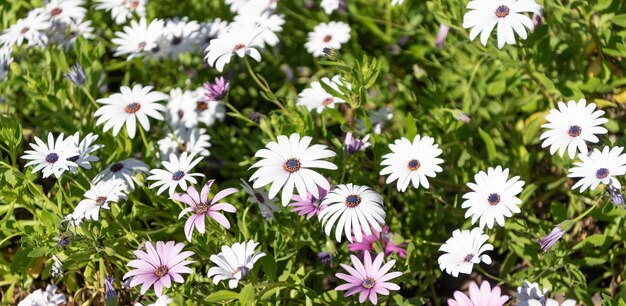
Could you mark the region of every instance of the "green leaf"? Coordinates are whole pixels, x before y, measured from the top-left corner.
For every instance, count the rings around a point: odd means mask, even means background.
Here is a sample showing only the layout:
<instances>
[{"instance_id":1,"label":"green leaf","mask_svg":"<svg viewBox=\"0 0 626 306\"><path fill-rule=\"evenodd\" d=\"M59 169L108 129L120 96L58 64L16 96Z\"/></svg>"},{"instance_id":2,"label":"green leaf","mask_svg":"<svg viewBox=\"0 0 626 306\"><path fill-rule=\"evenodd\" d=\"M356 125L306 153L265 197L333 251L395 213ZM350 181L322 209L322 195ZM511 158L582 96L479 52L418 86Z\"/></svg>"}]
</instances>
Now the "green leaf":
<instances>
[{"instance_id":1,"label":"green leaf","mask_svg":"<svg viewBox=\"0 0 626 306\"><path fill-rule=\"evenodd\" d=\"M276 281L277 265L273 257L271 256L263 256L259 261L263 270L271 281Z\"/></svg>"},{"instance_id":2,"label":"green leaf","mask_svg":"<svg viewBox=\"0 0 626 306\"><path fill-rule=\"evenodd\" d=\"M496 149L495 144L492 139L491 136L484 131L480 128L478 128L479 134L481 138L485 144L487 151L488 155L488 159L491 161L495 159L496 153Z\"/></svg>"},{"instance_id":3,"label":"green leaf","mask_svg":"<svg viewBox=\"0 0 626 306\"><path fill-rule=\"evenodd\" d=\"M47 253L48 249L47 247L41 247L37 248L28 253L28 257L31 257L36 258L44 256Z\"/></svg>"},{"instance_id":4,"label":"green leaf","mask_svg":"<svg viewBox=\"0 0 626 306\"><path fill-rule=\"evenodd\" d=\"M577 250L582 249L587 247L596 248L600 247L606 243L607 237L604 235L600 234L596 234L588 237L573 247L573 250Z\"/></svg>"},{"instance_id":5,"label":"green leaf","mask_svg":"<svg viewBox=\"0 0 626 306\"><path fill-rule=\"evenodd\" d=\"M410 140L408 141L412 141L413 139L417 134L417 128L416 123L411 113L408 113L405 119L406 137Z\"/></svg>"},{"instance_id":6,"label":"green leaf","mask_svg":"<svg viewBox=\"0 0 626 306\"><path fill-rule=\"evenodd\" d=\"M207 297L204 301L208 303L214 303L227 301L237 299L240 295L236 292L231 291L227 290L220 290L215 292L214 292Z\"/></svg>"},{"instance_id":7,"label":"green leaf","mask_svg":"<svg viewBox=\"0 0 626 306\"><path fill-rule=\"evenodd\" d=\"M239 294L239 299L240 305L248 305L254 298L255 292L253 286L250 284L246 284Z\"/></svg>"},{"instance_id":8,"label":"green leaf","mask_svg":"<svg viewBox=\"0 0 626 306\"><path fill-rule=\"evenodd\" d=\"M614 24L621 27L625 27L626 29L626 14L621 14L612 18L611 20L613 23Z\"/></svg>"},{"instance_id":9,"label":"green leaf","mask_svg":"<svg viewBox=\"0 0 626 306\"><path fill-rule=\"evenodd\" d=\"M506 91L507 86L506 81L502 80L501 81L497 81L489 84L487 88L487 93L491 96L499 96L505 93Z\"/></svg>"}]
</instances>

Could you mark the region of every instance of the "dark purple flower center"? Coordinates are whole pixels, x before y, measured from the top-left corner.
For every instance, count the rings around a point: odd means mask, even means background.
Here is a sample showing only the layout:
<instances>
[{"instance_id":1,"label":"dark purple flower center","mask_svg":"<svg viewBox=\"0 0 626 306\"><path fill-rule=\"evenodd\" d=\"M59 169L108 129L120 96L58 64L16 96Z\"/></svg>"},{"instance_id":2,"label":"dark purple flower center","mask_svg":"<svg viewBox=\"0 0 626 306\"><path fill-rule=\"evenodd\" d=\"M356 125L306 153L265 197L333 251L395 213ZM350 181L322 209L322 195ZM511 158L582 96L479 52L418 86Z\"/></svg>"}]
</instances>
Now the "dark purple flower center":
<instances>
[{"instance_id":1,"label":"dark purple flower center","mask_svg":"<svg viewBox=\"0 0 626 306\"><path fill-rule=\"evenodd\" d=\"M601 179L602 179L606 178L609 174L609 170L606 168L601 168L596 171L596 178Z\"/></svg>"},{"instance_id":2,"label":"dark purple flower center","mask_svg":"<svg viewBox=\"0 0 626 306\"><path fill-rule=\"evenodd\" d=\"M421 165L419 161L415 159L413 159L409 161L407 166L411 171L415 171L419 169Z\"/></svg>"},{"instance_id":3,"label":"dark purple flower center","mask_svg":"<svg viewBox=\"0 0 626 306\"><path fill-rule=\"evenodd\" d=\"M184 110L180 109L177 111L178 118L181 119L183 118L185 113L184 114Z\"/></svg>"},{"instance_id":4,"label":"dark purple flower center","mask_svg":"<svg viewBox=\"0 0 626 306\"><path fill-rule=\"evenodd\" d=\"M116 163L112 165L111 164L110 171L113 172L117 172L123 169L124 167L125 166L121 163Z\"/></svg>"},{"instance_id":5,"label":"dark purple flower center","mask_svg":"<svg viewBox=\"0 0 626 306\"><path fill-rule=\"evenodd\" d=\"M167 266L163 265L158 267L154 270L154 275L159 278L164 276L169 272L169 268Z\"/></svg>"},{"instance_id":6,"label":"dark purple flower center","mask_svg":"<svg viewBox=\"0 0 626 306\"><path fill-rule=\"evenodd\" d=\"M574 125L569 127L568 132L569 136L573 137L577 137L581 135L582 130L580 126L576 125Z\"/></svg>"},{"instance_id":7,"label":"dark purple flower center","mask_svg":"<svg viewBox=\"0 0 626 306\"><path fill-rule=\"evenodd\" d=\"M499 5L501 6L498 6L495 12L496 16L502 18L508 16L510 11L509 7L508 7L504 5Z\"/></svg>"},{"instance_id":8,"label":"dark purple flower center","mask_svg":"<svg viewBox=\"0 0 626 306\"><path fill-rule=\"evenodd\" d=\"M138 44L138 49L142 50L146 47L147 43L146 42L142 42Z\"/></svg>"},{"instance_id":9,"label":"dark purple flower center","mask_svg":"<svg viewBox=\"0 0 626 306\"><path fill-rule=\"evenodd\" d=\"M362 286L367 289L371 289L375 284L375 280L371 278L367 278L363 281Z\"/></svg>"},{"instance_id":10,"label":"dark purple flower center","mask_svg":"<svg viewBox=\"0 0 626 306\"><path fill-rule=\"evenodd\" d=\"M501 199L500 195L496 193L493 193L489 195L487 199L489 204L493 206L498 205Z\"/></svg>"},{"instance_id":11,"label":"dark purple flower center","mask_svg":"<svg viewBox=\"0 0 626 306\"><path fill-rule=\"evenodd\" d=\"M49 163L54 163L58 161L59 157L59 155L55 153L50 153L45 157L45 161Z\"/></svg>"},{"instance_id":12,"label":"dark purple flower center","mask_svg":"<svg viewBox=\"0 0 626 306\"><path fill-rule=\"evenodd\" d=\"M131 102L125 107L125 111L128 113L135 113L141 108L141 104L138 102Z\"/></svg>"},{"instance_id":13,"label":"dark purple flower center","mask_svg":"<svg viewBox=\"0 0 626 306\"><path fill-rule=\"evenodd\" d=\"M182 37L176 36L171 40L171 44L174 45L179 45L182 41Z\"/></svg>"},{"instance_id":14,"label":"dark purple flower center","mask_svg":"<svg viewBox=\"0 0 626 306\"><path fill-rule=\"evenodd\" d=\"M209 211L210 205L209 205L205 203L198 203L194 209L194 212L197 214L204 214Z\"/></svg>"},{"instance_id":15,"label":"dark purple flower center","mask_svg":"<svg viewBox=\"0 0 626 306\"><path fill-rule=\"evenodd\" d=\"M185 172L181 171L177 171L173 173L172 178L172 179L177 181L181 179L185 176Z\"/></svg>"},{"instance_id":16,"label":"dark purple flower center","mask_svg":"<svg viewBox=\"0 0 626 306\"><path fill-rule=\"evenodd\" d=\"M327 43L332 39L332 35L329 34L327 35L323 38L323 42Z\"/></svg>"},{"instance_id":17,"label":"dark purple flower center","mask_svg":"<svg viewBox=\"0 0 626 306\"><path fill-rule=\"evenodd\" d=\"M78 160L80 156L78 155L74 156L73 156L66 159L68 161L74 162Z\"/></svg>"},{"instance_id":18,"label":"dark purple flower center","mask_svg":"<svg viewBox=\"0 0 626 306\"><path fill-rule=\"evenodd\" d=\"M206 110L208 107L208 103L204 101L198 101L197 104L197 110L202 111Z\"/></svg>"},{"instance_id":19,"label":"dark purple flower center","mask_svg":"<svg viewBox=\"0 0 626 306\"><path fill-rule=\"evenodd\" d=\"M24 34L30 30L30 28L28 27L24 27L20 32L20 34Z\"/></svg>"},{"instance_id":20,"label":"dark purple flower center","mask_svg":"<svg viewBox=\"0 0 626 306\"><path fill-rule=\"evenodd\" d=\"M361 202L361 197L358 195L352 194L354 195L349 195L346 197L345 204L346 206L351 208L354 207L358 206Z\"/></svg>"},{"instance_id":21,"label":"dark purple flower center","mask_svg":"<svg viewBox=\"0 0 626 306\"><path fill-rule=\"evenodd\" d=\"M106 202L107 198L108 197L101 196L96 199L96 204L97 206L101 206Z\"/></svg>"},{"instance_id":22,"label":"dark purple flower center","mask_svg":"<svg viewBox=\"0 0 626 306\"><path fill-rule=\"evenodd\" d=\"M260 203L264 203L265 202L264 198L260 193L256 192L254 194L255 199Z\"/></svg>"},{"instance_id":23,"label":"dark purple flower center","mask_svg":"<svg viewBox=\"0 0 626 306\"><path fill-rule=\"evenodd\" d=\"M474 255L475 254L469 254L465 256L464 261L465 262L469 262L473 259Z\"/></svg>"},{"instance_id":24,"label":"dark purple flower center","mask_svg":"<svg viewBox=\"0 0 626 306\"><path fill-rule=\"evenodd\" d=\"M288 172L293 173L299 170L301 166L301 162L297 159L295 158L291 158L286 161L285 162L283 168Z\"/></svg>"},{"instance_id":25,"label":"dark purple flower center","mask_svg":"<svg viewBox=\"0 0 626 306\"><path fill-rule=\"evenodd\" d=\"M322 100L322 104L323 106L327 106L333 103L334 102L334 98L333 97L330 97L326 98Z\"/></svg>"}]
</instances>

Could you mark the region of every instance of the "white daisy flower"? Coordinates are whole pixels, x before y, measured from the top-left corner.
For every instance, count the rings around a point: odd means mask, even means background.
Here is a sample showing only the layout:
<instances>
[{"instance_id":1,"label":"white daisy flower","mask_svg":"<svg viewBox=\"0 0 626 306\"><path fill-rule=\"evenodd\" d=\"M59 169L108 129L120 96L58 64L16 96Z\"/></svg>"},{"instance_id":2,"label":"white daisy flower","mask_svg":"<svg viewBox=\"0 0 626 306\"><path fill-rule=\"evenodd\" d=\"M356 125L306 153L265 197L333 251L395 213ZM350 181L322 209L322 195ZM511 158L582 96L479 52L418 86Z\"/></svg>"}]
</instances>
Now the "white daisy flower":
<instances>
[{"instance_id":1,"label":"white daisy flower","mask_svg":"<svg viewBox=\"0 0 626 306\"><path fill-rule=\"evenodd\" d=\"M94 39L93 29L91 19L80 23L74 22L59 24L57 24L55 28L55 32L50 38L51 41L59 45L59 48L64 48L66 51L72 48L79 36L88 39Z\"/></svg>"},{"instance_id":2,"label":"white daisy flower","mask_svg":"<svg viewBox=\"0 0 626 306\"><path fill-rule=\"evenodd\" d=\"M121 200L126 200L126 183L120 179L109 180L101 182L95 185L92 184L89 190L84 195L85 199L79 202L74 211L77 214L82 214L87 219L98 221L100 209L110 209L109 203L116 203Z\"/></svg>"},{"instance_id":3,"label":"white daisy flower","mask_svg":"<svg viewBox=\"0 0 626 306\"><path fill-rule=\"evenodd\" d=\"M66 215L61 221L61 226L63 223L67 223L67 225L66 232L67 230L68 232L71 227L74 233L76 233L76 230L80 225L84 219L84 215L79 213L73 212L73 213Z\"/></svg>"},{"instance_id":4,"label":"white daisy flower","mask_svg":"<svg viewBox=\"0 0 626 306\"><path fill-rule=\"evenodd\" d=\"M331 21L330 23L321 23L314 28L312 32L308 33L308 38L305 44L307 51L316 57L321 57L325 48L336 49L340 49L341 45L349 41L351 29L347 23Z\"/></svg>"},{"instance_id":5,"label":"white daisy flower","mask_svg":"<svg viewBox=\"0 0 626 306\"><path fill-rule=\"evenodd\" d=\"M139 22L132 20L130 26L124 26L123 32L115 32L116 37L111 40L113 44L117 45L114 56L119 56L128 55L127 60L147 54L151 54L154 49L158 47L157 41L160 38L164 31L164 21L157 19L153 20L148 24L145 18L141 18Z\"/></svg>"},{"instance_id":6,"label":"white daisy flower","mask_svg":"<svg viewBox=\"0 0 626 306\"><path fill-rule=\"evenodd\" d=\"M31 13L26 18L17 20L18 21L0 34L0 42L6 46L11 47L15 45L20 46L26 39L29 47L38 46L43 47L48 43L48 38L45 32L52 26L45 14L39 14Z\"/></svg>"},{"instance_id":7,"label":"white daisy flower","mask_svg":"<svg viewBox=\"0 0 626 306\"><path fill-rule=\"evenodd\" d=\"M303 90L299 95L296 105L305 106L309 111L316 110L319 114L326 108L334 108L335 103L346 103L341 97L336 97L329 93L322 87L321 82L329 86L340 93L339 85L344 87L351 88L350 84L347 84L341 80L341 76L337 75L332 78L332 80L326 77L322 78L319 83L316 81L311 83L310 87Z\"/></svg>"},{"instance_id":8,"label":"white daisy flower","mask_svg":"<svg viewBox=\"0 0 626 306\"><path fill-rule=\"evenodd\" d=\"M579 155L580 162L574 162L575 167L569 169L568 177L581 179L572 186L572 190L580 187L580 192L584 192L588 188L593 191L597 188L600 183L607 185L611 185L617 189L621 189L621 184L615 177L626 174L626 154L622 154L624 147L615 147L611 148L605 145L602 150L594 149L590 155Z\"/></svg>"},{"instance_id":9,"label":"white daisy flower","mask_svg":"<svg viewBox=\"0 0 626 306\"><path fill-rule=\"evenodd\" d=\"M168 158L173 153L180 157L181 153L186 152L196 154L202 156L210 156L209 148L213 145L210 142L211 138L207 133L206 129L202 128L194 128L190 129L180 126L175 128L173 132L169 132L166 137L158 141L160 151L162 158Z\"/></svg>"},{"instance_id":10,"label":"white daisy flower","mask_svg":"<svg viewBox=\"0 0 626 306\"><path fill-rule=\"evenodd\" d=\"M437 259L441 270L457 278L459 273L470 274L474 264L479 264L483 262L490 265L492 261L488 255L483 255L483 253L494 249L492 244L486 243L489 238L480 228L473 228L475 229L462 231L458 229L454 231L452 236L440 247L439 251L446 252Z\"/></svg>"},{"instance_id":11,"label":"white daisy flower","mask_svg":"<svg viewBox=\"0 0 626 306\"><path fill-rule=\"evenodd\" d=\"M167 295L163 295L159 297L158 298L155 302L155 303L145 305L148 306L166 306L170 305L173 301L173 299L168 297ZM137 303L133 305L136 306L144 306L144 305L140 303Z\"/></svg>"},{"instance_id":12,"label":"white daisy flower","mask_svg":"<svg viewBox=\"0 0 626 306\"><path fill-rule=\"evenodd\" d=\"M385 123L393 118L393 113L389 107L385 106L380 108L377 110L369 110L368 115L371 125L372 131L379 135L382 133L382 129ZM360 119L356 120L357 125L357 129L363 133L368 132L364 122Z\"/></svg>"},{"instance_id":13,"label":"white daisy flower","mask_svg":"<svg viewBox=\"0 0 626 306\"><path fill-rule=\"evenodd\" d=\"M540 14L542 9L534 0L473 0L468 3L467 8L469 11L464 15L463 28L472 28L469 36L472 41L480 34L481 43L486 46L487 42L492 30L497 26L497 30L498 48L502 48L505 44L515 44L515 37L514 32L518 34L522 40L527 38L527 33L524 27L527 27L531 31L535 28L531 19L523 13L531 13Z\"/></svg>"},{"instance_id":14,"label":"white daisy flower","mask_svg":"<svg viewBox=\"0 0 626 306\"><path fill-rule=\"evenodd\" d=\"M527 281L524 281L523 286L517 288L517 294L518 302L517 306L531 306L536 303L545 298L548 290L544 288L545 289L540 288L538 283L531 283ZM540 302L537 306L541 305Z\"/></svg>"},{"instance_id":15,"label":"white daisy flower","mask_svg":"<svg viewBox=\"0 0 626 306\"><path fill-rule=\"evenodd\" d=\"M602 117L604 111L600 110L596 110L596 103L590 103L586 105L586 99L581 99L577 104L574 100L567 102L567 106L563 101L558 103L558 109L552 109L546 117L548 123L541 125L544 128L550 129L539 136L542 141L542 148L550 146L550 154L554 155L557 150L562 158L566 150L572 160L578 152L587 156L588 150L586 142L597 143L599 140L596 135L606 134L608 130L600 125L608 122L608 119Z\"/></svg>"},{"instance_id":16,"label":"white daisy flower","mask_svg":"<svg viewBox=\"0 0 626 306\"><path fill-rule=\"evenodd\" d=\"M136 121L138 120L144 130L148 131L150 127L149 117L159 120L164 120L163 115L159 112L165 112L167 107L155 102L167 100L169 96L157 91L152 91L153 87L149 86L136 85L132 88L125 86L120 87L120 93L116 93L106 98L97 99L97 102L105 105L98 109L94 115L98 118L96 125L104 124L104 133L113 127L113 136L117 135L123 126L126 125L126 130L130 139L134 138L136 131Z\"/></svg>"},{"instance_id":17,"label":"white daisy flower","mask_svg":"<svg viewBox=\"0 0 626 306\"><path fill-rule=\"evenodd\" d=\"M333 11L337 10L339 8L340 4L340 0L322 0L320 4L320 5L323 9L327 15L331 15Z\"/></svg>"},{"instance_id":18,"label":"white daisy flower","mask_svg":"<svg viewBox=\"0 0 626 306\"><path fill-rule=\"evenodd\" d=\"M199 47L200 51L204 52L207 48L212 40L218 37L221 32L225 30L228 26L228 22L224 21L219 18L214 19L200 24L200 26L197 37L197 41L196 43Z\"/></svg>"},{"instance_id":19,"label":"white daisy flower","mask_svg":"<svg viewBox=\"0 0 626 306\"><path fill-rule=\"evenodd\" d=\"M260 34L259 37L264 43L272 47L277 45L279 41L277 34L278 33L282 32L285 21L284 19L284 15L278 14L274 14L268 11L260 12L253 9L244 9L234 19L234 23L240 24L255 23L267 29Z\"/></svg>"},{"instance_id":20,"label":"white daisy flower","mask_svg":"<svg viewBox=\"0 0 626 306\"><path fill-rule=\"evenodd\" d=\"M390 144L389 147L392 152L384 155L381 164L386 167L381 170L380 175L389 175L385 183L389 184L397 180L397 190L404 192L412 181L413 187L419 188L420 184L426 188L429 188L429 183L427 177L435 177L437 172L444 170L438 165L443 163L442 159L438 158L442 152L438 145L432 137L416 135L412 142L403 137L400 139L396 140L394 144Z\"/></svg>"},{"instance_id":21,"label":"white daisy flower","mask_svg":"<svg viewBox=\"0 0 626 306\"><path fill-rule=\"evenodd\" d=\"M560 303L557 300L548 298L549 299L534 301L528 304L531 306L575 306L578 304L576 300L572 299L568 299Z\"/></svg>"},{"instance_id":22,"label":"white daisy flower","mask_svg":"<svg viewBox=\"0 0 626 306\"><path fill-rule=\"evenodd\" d=\"M95 8L101 10L111 11L112 18L114 19L117 24L122 24L129 20L133 18L133 13L137 14L140 18L145 17L146 13L146 8L147 0L96 0L97 4Z\"/></svg>"},{"instance_id":23,"label":"white daisy flower","mask_svg":"<svg viewBox=\"0 0 626 306\"><path fill-rule=\"evenodd\" d=\"M7 78L10 67L10 65L13 61L14 60L12 56L11 57L12 47L10 46L0 46L0 81L4 80Z\"/></svg>"},{"instance_id":24,"label":"white daisy flower","mask_svg":"<svg viewBox=\"0 0 626 306\"><path fill-rule=\"evenodd\" d=\"M161 186L156 193L159 194L169 188L169 195L172 196L175 192L176 187L180 186L183 190L187 190L187 181L194 185L198 183L195 177L204 177L204 175L199 173L191 173L192 169L202 160L202 156L194 159L195 155L194 153L188 155L188 152L183 152L179 157L172 153L169 157L169 161L163 161L162 164L166 170L158 169L154 169L150 170L151 176L147 177L147 180L157 181L149 186L150 189Z\"/></svg>"},{"instance_id":25,"label":"white daisy flower","mask_svg":"<svg viewBox=\"0 0 626 306\"><path fill-rule=\"evenodd\" d=\"M381 195L366 186L361 186L350 184L344 185L342 184L330 191L321 203L322 206L326 206L319 214L319 219L324 227L325 234L329 236L333 226L337 221L337 226L335 232L335 238L340 243L343 232L348 241L353 242L352 232L357 242L363 242L363 232L367 237L373 234L372 229L378 232L382 232L382 227L385 223L384 218L387 216L383 209L383 199Z\"/></svg>"},{"instance_id":26,"label":"white daisy flower","mask_svg":"<svg viewBox=\"0 0 626 306\"><path fill-rule=\"evenodd\" d=\"M258 188L270 184L269 196L272 200L282 187L282 196L281 201L284 206L288 206L295 187L301 198L306 198L308 192L319 198L318 186L328 190L330 186L328 180L309 168L318 168L336 170L337 166L330 162L321 159L333 157L337 154L329 149L324 145L314 145L309 147L312 138L308 136L300 137L299 133L292 133L289 138L283 135L277 136L278 142L271 142L267 144L265 149L259 149L254 156L264 158L249 168L259 168L251 177L249 181L254 181L253 188Z\"/></svg>"},{"instance_id":27,"label":"white daisy flower","mask_svg":"<svg viewBox=\"0 0 626 306\"><path fill-rule=\"evenodd\" d=\"M137 177L137 173L148 173L149 169L147 165L141 161L134 158L130 158L125 160L111 164L108 168L101 172L94 178L93 183L97 183L103 181L113 180L117 179L121 179L126 182L129 190L134 190L135 183L139 184Z\"/></svg>"},{"instance_id":28,"label":"white daisy flower","mask_svg":"<svg viewBox=\"0 0 626 306\"><path fill-rule=\"evenodd\" d=\"M248 10L253 9L259 12L268 11L272 11L277 8L278 0L225 0L225 3L230 6L231 12L235 12L238 13L243 10Z\"/></svg>"},{"instance_id":29,"label":"white daisy flower","mask_svg":"<svg viewBox=\"0 0 626 306\"><path fill-rule=\"evenodd\" d=\"M180 88L173 88L169 94L169 100L167 104L168 113L167 119L171 126L183 125L188 128L192 128L198 126L198 113L196 110L199 106L197 103L199 99L198 95L195 91L187 90L183 90Z\"/></svg>"},{"instance_id":30,"label":"white daisy flower","mask_svg":"<svg viewBox=\"0 0 626 306\"><path fill-rule=\"evenodd\" d=\"M207 101L205 98L205 94L206 90L202 87L201 87L192 92L192 94L196 102L195 104L196 108L195 109L197 120L197 122L202 123L209 127L213 125L217 122L222 122L225 118L226 112L226 108L224 103L216 101Z\"/></svg>"},{"instance_id":31,"label":"white daisy flower","mask_svg":"<svg viewBox=\"0 0 626 306\"><path fill-rule=\"evenodd\" d=\"M23 159L30 160L25 166L26 167L33 165L37 165L33 168L32 173L42 170L43 178L46 178L54 174L55 178L60 178L64 171L68 170L72 167L77 167L77 164L69 159L78 154L74 145L72 135L66 139L62 133L57 137L56 142L52 133L48 133L48 142L47 144L37 137L34 137L35 143L31 143L30 145L33 150L27 150L21 158Z\"/></svg>"},{"instance_id":32,"label":"white daisy flower","mask_svg":"<svg viewBox=\"0 0 626 306\"><path fill-rule=\"evenodd\" d=\"M263 42L260 36L267 28L254 24L233 24L219 34L217 38L212 40L205 51L206 53L205 59L210 66L214 67L221 73L225 65L230 62L232 56L236 55L242 58L247 55L251 57L259 63L261 60L261 55L259 51L263 46Z\"/></svg>"},{"instance_id":33,"label":"white daisy flower","mask_svg":"<svg viewBox=\"0 0 626 306\"><path fill-rule=\"evenodd\" d=\"M467 185L472 191L463 195L464 201L461 208L469 208L465 214L465 218L472 216L472 224L475 224L478 219L480 219L479 228L483 229L486 225L490 230L494 225L494 221L503 227L505 217L509 217L521 211L519 205L523 202L516 195L522 192L525 182L520 180L518 175L509 179L509 169L503 169L500 165L495 168L488 168L487 173L481 171L474 176L475 183L467 183Z\"/></svg>"},{"instance_id":34,"label":"white daisy flower","mask_svg":"<svg viewBox=\"0 0 626 306\"><path fill-rule=\"evenodd\" d=\"M197 21L187 21L186 18L181 19L167 20L164 30L164 36L168 43L166 46L167 51L173 60L177 60L179 55L193 51L193 44L197 41L197 37L199 34L200 26Z\"/></svg>"},{"instance_id":35,"label":"white daisy flower","mask_svg":"<svg viewBox=\"0 0 626 306\"><path fill-rule=\"evenodd\" d=\"M94 144L94 141L99 137L90 132L81 142L79 132L77 132L72 136L72 143L75 147L76 155L74 156L68 157L68 160L73 162L80 167L87 169L91 169L91 162L95 162L99 160L99 157L90 154L96 151L104 146L100 144ZM71 173L76 173L78 168L76 167L70 167Z\"/></svg>"},{"instance_id":36,"label":"white daisy flower","mask_svg":"<svg viewBox=\"0 0 626 306\"><path fill-rule=\"evenodd\" d=\"M208 272L207 276L213 278L213 283L216 284L223 280L228 280L229 289L233 289L237 287L239 281L245 279L247 275L253 267L256 261L266 255L264 252L255 252L255 249L259 243L252 240L251 241L240 243L236 243L231 246L222 246L219 254L210 256L210 260L218 267L211 267Z\"/></svg>"},{"instance_id":37,"label":"white daisy flower","mask_svg":"<svg viewBox=\"0 0 626 306\"><path fill-rule=\"evenodd\" d=\"M48 284L45 291L38 289L34 291L21 301L21 302L16 305L20 306L55 306L64 305L67 303L67 299L63 293L57 293L58 288L53 284Z\"/></svg>"},{"instance_id":38,"label":"white daisy flower","mask_svg":"<svg viewBox=\"0 0 626 306\"><path fill-rule=\"evenodd\" d=\"M261 211L262 216L266 219L274 219L274 212L278 212L280 209L275 203L275 199L270 199L268 193L263 189L255 189L250 186L245 180L241 179L241 183L240 184L243 189L250 197L250 201L252 204L257 203Z\"/></svg>"},{"instance_id":39,"label":"white daisy flower","mask_svg":"<svg viewBox=\"0 0 626 306\"><path fill-rule=\"evenodd\" d=\"M50 21L54 23L67 23L78 22L83 20L85 16L87 11L82 5L84 5L84 0L49 0L43 8L45 13L49 18Z\"/></svg>"}]
</instances>

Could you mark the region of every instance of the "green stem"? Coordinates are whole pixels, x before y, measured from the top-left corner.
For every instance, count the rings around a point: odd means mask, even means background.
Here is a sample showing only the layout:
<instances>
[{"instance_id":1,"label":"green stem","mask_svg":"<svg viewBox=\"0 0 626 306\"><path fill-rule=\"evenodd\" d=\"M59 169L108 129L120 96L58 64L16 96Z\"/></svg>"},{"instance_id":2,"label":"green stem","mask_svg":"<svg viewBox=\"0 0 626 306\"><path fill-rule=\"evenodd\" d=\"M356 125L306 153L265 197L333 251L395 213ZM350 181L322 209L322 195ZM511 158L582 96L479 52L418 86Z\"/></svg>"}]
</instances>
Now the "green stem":
<instances>
[{"instance_id":1,"label":"green stem","mask_svg":"<svg viewBox=\"0 0 626 306\"><path fill-rule=\"evenodd\" d=\"M264 84L258 77L252 68L249 62L247 57L244 57L244 62L247 69L249 73L254 80L265 93L271 98L270 101L277 105L277 106L287 114L290 114L289 110L286 109L282 104L276 97L269 87L269 85L268 84Z\"/></svg>"},{"instance_id":2,"label":"green stem","mask_svg":"<svg viewBox=\"0 0 626 306\"><path fill-rule=\"evenodd\" d=\"M587 215L600 204L602 197L597 197L599 198L595 201L593 205L580 215L571 221L576 222L578 222L579 221Z\"/></svg>"}]
</instances>

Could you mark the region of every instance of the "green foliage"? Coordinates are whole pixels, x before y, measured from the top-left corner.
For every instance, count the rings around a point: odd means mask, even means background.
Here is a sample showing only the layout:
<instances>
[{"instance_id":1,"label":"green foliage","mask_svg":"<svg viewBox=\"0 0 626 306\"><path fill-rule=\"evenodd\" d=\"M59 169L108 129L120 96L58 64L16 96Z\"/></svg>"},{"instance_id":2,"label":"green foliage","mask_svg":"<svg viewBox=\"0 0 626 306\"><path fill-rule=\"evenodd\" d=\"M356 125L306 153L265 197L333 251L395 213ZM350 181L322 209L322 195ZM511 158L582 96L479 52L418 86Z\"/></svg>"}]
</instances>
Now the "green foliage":
<instances>
[{"instance_id":1,"label":"green foliage","mask_svg":"<svg viewBox=\"0 0 626 306\"><path fill-rule=\"evenodd\" d=\"M581 194L571 190L573 181L565 176L573 160L552 155L540 146L539 137L546 113L560 101L585 98L606 112L608 135L600 143L624 147L626 96L626 2L619 0L573 1L538 1L544 6L545 21L524 41L497 50L494 33L486 47L468 38L469 32L461 27L466 1L410 1L393 8L387 0L348 0L347 13L327 17L321 9L304 10L304 0L282 0L278 11L286 16L280 48L264 50L262 63L236 61L229 66L232 79L227 120L207 129L212 139L211 156L201 163L197 171L217 180L217 188L238 187L240 178L248 179L255 152L277 136L298 132L334 149L339 170L323 172L335 182L370 186L385 197L386 222L399 241L408 241L406 260L392 254L402 290L380 298L383 305L441 305L468 280L488 279L510 294L527 279L589 306L600 297L603 305L625 305L626 214L604 197L602 205L576 224L554 248L544 254L536 242L564 220L576 218L605 192ZM166 93L173 88L195 89L219 74L204 65L200 54L185 55L178 61L129 60L113 56L111 40L122 27L113 23L107 13L90 8L88 16L100 35L93 40L79 39L72 49L16 47L8 78L0 86L0 157L0 286L3 304L14 303L45 283L56 282L73 302L100 305L104 300L104 277L115 274L120 306L137 301L139 289L119 289L133 252L145 241L171 240L184 241L184 221L176 218L184 207L142 184L126 200L101 211L100 222L83 222L74 234L62 220L80 201L94 176L113 162L138 155L152 168L158 167L158 141L169 131L158 123L142 139L102 132L92 115L99 106L94 100L111 95L122 85L149 84ZM214 303L249 305L344 305L358 301L335 290L340 263L350 263L347 243L337 243L325 235L316 217L308 220L284 209L272 220L264 220L257 205L252 205L243 190L229 198L238 212L228 216L233 227L228 230L207 219L207 235L196 234L184 249L194 251L194 274L165 292L181 305ZM460 203L476 172L501 165L525 181L521 212L489 232L494 264L456 280L442 273L437 263L439 245L448 239L455 228L471 229ZM443 149L444 171L431 181L431 187L398 192L379 175L382 156L389 152L388 145L400 137L413 138L416 134L433 136ZM20 157L36 136L43 139L49 132L71 134L99 133L100 161L76 174L66 173L58 180L32 173ZM210 255L220 252L220 246L250 239L261 242L260 249L266 253L243 283L233 290L206 277ZM231 20L232 14L221 0L149 1L148 19L184 16L197 20L218 17ZM316 24L339 19L352 24L351 42L318 61L304 51L307 34ZM324 89L349 102L319 114L294 106L298 95L310 82L340 74L352 87L340 86L339 92L322 83ZM2 30L6 28L42 1L11 0L0 4ZM364 152L348 156L342 147L345 132L360 133L360 121L374 144ZM368 112L389 106L394 117L376 134ZM62 76L76 62L86 67L87 84L76 87ZM50 277L51 256L57 254L64 263L64 275L57 280ZM433 46L440 23L452 26L443 49ZM335 253L334 266L322 265L315 254L323 251ZM250 112L262 113L258 126L247 118ZM70 237L72 243L65 247L56 245L62 237ZM155 300L151 292L142 301Z\"/></svg>"}]
</instances>

